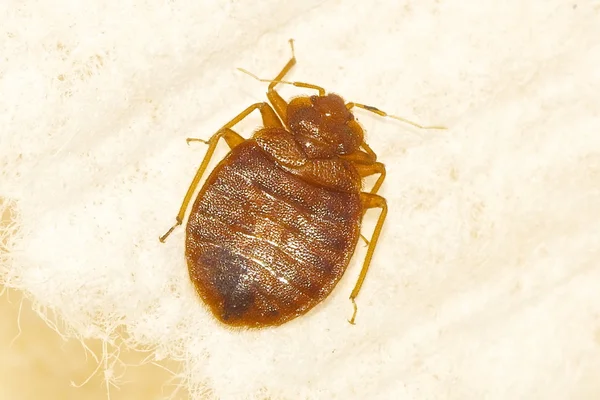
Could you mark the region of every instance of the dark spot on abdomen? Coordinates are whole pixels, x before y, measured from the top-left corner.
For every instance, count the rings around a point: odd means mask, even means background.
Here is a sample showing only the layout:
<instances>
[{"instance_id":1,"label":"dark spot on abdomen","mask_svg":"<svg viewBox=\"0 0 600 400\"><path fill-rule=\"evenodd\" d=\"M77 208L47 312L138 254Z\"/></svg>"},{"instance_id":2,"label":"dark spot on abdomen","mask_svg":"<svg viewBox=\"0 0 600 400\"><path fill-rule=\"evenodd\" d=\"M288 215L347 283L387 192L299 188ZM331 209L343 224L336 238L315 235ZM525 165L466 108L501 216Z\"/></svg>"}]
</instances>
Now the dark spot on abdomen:
<instances>
[{"instance_id":1,"label":"dark spot on abdomen","mask_svg":"<svg viewBox=\"0 0 600 400\"><path fill-rule=\"evenodd\" d=\"M249 269L251 268L250 261L244 257L233 253L228 249L218 246L212 246L204 249L201 253L198 260L206 269L206 275L208 275L217 296L221 301L221 316L224 321L233 320L240 318L251 308L254 302L254 295L250 285Z\"/></svg>"}]
</instances>

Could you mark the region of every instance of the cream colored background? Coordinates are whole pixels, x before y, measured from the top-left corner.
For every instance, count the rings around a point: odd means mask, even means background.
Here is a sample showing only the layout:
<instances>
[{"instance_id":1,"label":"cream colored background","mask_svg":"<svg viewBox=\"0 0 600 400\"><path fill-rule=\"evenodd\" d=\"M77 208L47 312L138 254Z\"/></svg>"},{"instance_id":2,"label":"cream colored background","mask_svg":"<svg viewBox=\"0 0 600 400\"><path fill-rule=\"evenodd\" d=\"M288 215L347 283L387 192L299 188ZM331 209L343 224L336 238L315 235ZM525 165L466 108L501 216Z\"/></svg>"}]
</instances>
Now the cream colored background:
<instances>
[{"instance_id":1,"label":"cream colored background","mask_svg":"<svg viewBox=\"0 0 600 400\"><path fill-rule=\"evenodd\" d=\"M489 398L597 399L600 395L600 106L600 7L597 2L536 1L387 1L219 2L177 1L3 2L0 17L0 196L15 206L18 230L4 228L0 278L6 287L24 292L38 310L55 310L48 317L69 340L64 343L12 289L2 300L2 386L7 398L149 398L163 398L172 392L171 377L196 398L299 398L446 399ZM449 131L423 131L356 112L389 175L381 193L387 197L391 212L361 297L356 327L345 323L352 310L347 299L365 250L360 247L334 295L307 316L277 329L254 332L231 332L217 325L197 300L186 276L181 228L162 246L156 239L170 224L205 147L185 145L185 137L206 137L250 103L263 100L265 86L234 70L239 65L267 78L274 75L289 58L288 37L295 37L298 65L290 78L316 83L345 96L424 123L444 123ZM239 129L248 135L259 119L253 117ZM370 212L364 222L367 236L376 216ZM100 366L83 388L69 388L69 382L83 383ZM85 352L81 339L98 359ZM138 355L126 348L150 351ZM286 87L285 96L299 93Z\"/></svg>"},{"instance_id":2,"label":"cream colored background","mask_svg":"<svg viewBox=\"0 0 600 400\"><path fill-rule=\"evenodd\" d=\"M0 299L0 399L6 400L71 399L107 399L107 393L111 393L110 399L148 399L171 396L172 399L187 398L178 389L178 385L173 382L173 375L180 367L176 362L165 362L158 365L144 362L149 353L123 350L119 355L120 361L112 365L118 378L118 391L114 386L107 390L104 370L96 368L103 365L95 359L102 359L103 349L102 340L87 340L84 347L80 341L63 337L47 325L31 307L31 302L15 291L5 289ZM13 210L0 199L0 208L5 210L0 216L0 226L7 227L15 217ZM0 242L0 256L5 255L5 243ZM60 322L52 318L54 324L60 329Z\"/></svg>"}]
</instances>

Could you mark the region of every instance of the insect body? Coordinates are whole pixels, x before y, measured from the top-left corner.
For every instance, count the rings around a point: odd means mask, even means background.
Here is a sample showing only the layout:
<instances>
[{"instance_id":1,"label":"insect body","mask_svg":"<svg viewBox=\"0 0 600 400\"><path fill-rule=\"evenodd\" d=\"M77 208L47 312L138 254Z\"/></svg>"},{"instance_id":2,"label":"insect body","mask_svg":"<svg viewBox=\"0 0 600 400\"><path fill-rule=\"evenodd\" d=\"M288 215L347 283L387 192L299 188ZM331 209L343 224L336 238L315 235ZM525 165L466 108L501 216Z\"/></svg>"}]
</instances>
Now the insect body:
<instances>
[{"instance_id":1,"label":"insect body","mask_svg":"<svg viewBox=\"0 0 600 400\"><path fill-rule=\"evenodd\" d=\"M278 325L304 314L328 296L343 275L358 242L362 217L368 208L380 208L381 212L371 239L359 278L350 296L354 306L353 323L356 315L355 301L367 272L387 211L386 199L376 194L385 178L385 168L364 140L363 131L351 112L352 107L360 107L381 115L388 115L375 108L355 103L347 103L340 97L312 84L281 81L295 63L291 39L292 57L276 78L270 82L267 94L270 103L253 104L225 125L207 141L208 150L185 197L174 226L162 237L161 242L179 225L220 139L224 139L231 150L209 175L193 204L186 230L186 256L190 277L198 293L218 320L230 326L259 327ZM231 128L255 110L261 113L263 125L250 139L244 139ZM281 82L318 91L318 95L298 97L287 103L274 89ZM362 178L375 174L380 175L369 192L362 191Z\"/></svg>"}]
</instances>

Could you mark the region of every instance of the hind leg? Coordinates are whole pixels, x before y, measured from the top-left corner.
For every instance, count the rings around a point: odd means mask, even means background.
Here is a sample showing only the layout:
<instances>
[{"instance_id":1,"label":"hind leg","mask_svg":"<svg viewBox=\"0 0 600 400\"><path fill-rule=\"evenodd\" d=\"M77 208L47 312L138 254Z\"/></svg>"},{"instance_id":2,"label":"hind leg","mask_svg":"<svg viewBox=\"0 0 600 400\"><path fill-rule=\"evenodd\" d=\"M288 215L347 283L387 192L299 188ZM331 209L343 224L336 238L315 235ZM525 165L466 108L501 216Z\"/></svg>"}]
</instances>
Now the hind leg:
<instances>
[{"instance_id":1,"label":"hind leg","mask_svg":"<svg viewBox=\"0 0 600 400\"><path fill-rule=\"evenodd\" d=\"M350 296L354 309L353 314L349 322L354 325L357 312L357 306L355 300L359 293L366 277L373 255L375 249L387 214L387 204L386 199L378 195L364 192L361 195L361 199L363 203L363 209L366 210L372 208L380 208L381 212L371 238L359 277Z\"/></svg>"}]
</instances>

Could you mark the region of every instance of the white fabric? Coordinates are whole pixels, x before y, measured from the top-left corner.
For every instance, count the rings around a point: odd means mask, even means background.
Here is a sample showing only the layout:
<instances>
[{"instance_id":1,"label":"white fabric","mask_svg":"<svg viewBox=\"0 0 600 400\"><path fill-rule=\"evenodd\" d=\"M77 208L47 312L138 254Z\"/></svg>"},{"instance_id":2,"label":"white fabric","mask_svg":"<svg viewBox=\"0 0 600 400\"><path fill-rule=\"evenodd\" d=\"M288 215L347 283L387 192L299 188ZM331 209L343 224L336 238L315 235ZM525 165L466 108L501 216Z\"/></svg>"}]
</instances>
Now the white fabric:
<instances>
[{"instance_id":1,"label":"white fabric","mask_svg":"<svg viewBox=\"0 0 600 400\"><path fill-rule=\"evenodd\" d=\"M381 1L225 2L196 1L60 1L4 3L0 18L2 49L0 64L0 195L15 203L20 232L8 239L11 252L0 268L0 282L23 290L40 305L56 311L70 326L67 336L112 340L125 331L130 347L156 348L156 359L168 357L183 361L182 383L197 399L208 393L222 399L258 398L423 399L596 398L600 393L600 150L600 28L598 3L549 0L464 2L459 0L404 2ZM295 38L298 64L288 78L317 84L346 97L425 124L445 124L448 131L423 131L361 111L355 112L367 131L368 142L389 169L381 194L388 198L389 217L358 303L357 326L346 323L353 310L348 298L366 250L360 245L344 278L330 298L306 316L276 329L248 332L230 331L217 324L198 300L189 281L183 255L184 229L178 228L164 245L157 239L171 224L206 146L197 143L186 146L185 137L206 138L250 103L265 100L266 85L234 70L241 66L266 79L274 76L289 59L288 37ZM248 136L260 120L255 115L237 129ZM368 238L377 214L367 213L364 233ZM304 92L287 86L281 92L287 96Z\"/></svg>"}]
</instances>

